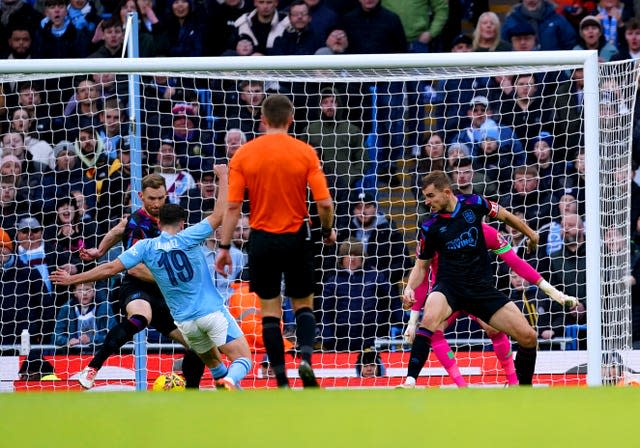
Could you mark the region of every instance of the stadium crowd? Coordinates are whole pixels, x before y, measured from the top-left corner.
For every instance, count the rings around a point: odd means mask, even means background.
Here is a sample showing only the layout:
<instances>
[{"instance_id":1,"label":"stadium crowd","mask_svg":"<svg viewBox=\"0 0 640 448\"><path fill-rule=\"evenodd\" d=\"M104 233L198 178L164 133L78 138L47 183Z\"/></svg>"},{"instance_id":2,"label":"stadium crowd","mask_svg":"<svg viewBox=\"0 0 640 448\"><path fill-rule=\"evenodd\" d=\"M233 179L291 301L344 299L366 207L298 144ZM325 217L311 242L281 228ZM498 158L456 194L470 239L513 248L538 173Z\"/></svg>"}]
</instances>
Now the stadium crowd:
<instances>
[{"instance_id":1,"label":"stadium crowd","mask_svg":"<svg viewBox=\"0 0 640 448\"><path fill-rule=\"evenodd\" d=\"M217 186L212 171L214 163L227 163L243 144L261 134L261 104L271 92L291 97L297 111L292 133L317 149L335 202L338 246L318 248L318 287L316 292L317 348L359 351L372 347L376 338L400 335L406 318L398 297L412 261L404 234L379 203L379 189L399 187L408 177L419 200L421 177L435 169L445 170L461 193L478 193L497 200L541 234L540 250L527 254L523 235L507 227L500 229L513 248L548 280L582 303L568 314L537 289L496 262L497 284L524 308L548 348L572 326L585 338L585 197L582 107L584 86L582 70L561 71L412 82L267 82L160 76L142 76L142 140L143 174L154 172L166 179L167 201L186 207L191 224L198 222L214 207ZM597 49L602 62L640 58L640 20L635 18L632 2L615 0L560 2L557 7L545 0L523 0L501 21L485 1L405 0L155 0L43 0L3 0L0 7L0 54L5 59L46 58L106 58L121 57L128 11L137 11L140 23L139 50L142 57L248 56ZM3 268L0 279L0 346L18 344L21 330L28 328L32 343L54 344L64 351L92 352L121 311L117 307L118 280L66 289L52 287L47 273L59 268L75 274L96 265L79 259L79 249L96 247L106 232L131 210L131 127L124 112L128 106L127 79L121 75L103 74L0 83L0 231ZM632 244L633 340L640 344L640 238L640 186L633 181L631 217L633 241L622 241L617 228L606 233L605 246L614 253L624 244ZM233 300L232 280L246 279L249 212L246 208L234 235L232 256L238 267L229 280L210 272L224 297ZM610 85L601 92L601 113L630 114L632 106L616 98L618 85ZM452 331L472 336L480 330L463 318ZM214 235L202 250L213 261L217 242ZM459 34L465 21L476 26L472 36ZM285 309L285 331L295 323L291 311ZM634 169L640 161L639 145L634 144ZM640 125L633 125L636 143ZM320 241L317 221L314 236Z\"/></svg>"}]
</instances>

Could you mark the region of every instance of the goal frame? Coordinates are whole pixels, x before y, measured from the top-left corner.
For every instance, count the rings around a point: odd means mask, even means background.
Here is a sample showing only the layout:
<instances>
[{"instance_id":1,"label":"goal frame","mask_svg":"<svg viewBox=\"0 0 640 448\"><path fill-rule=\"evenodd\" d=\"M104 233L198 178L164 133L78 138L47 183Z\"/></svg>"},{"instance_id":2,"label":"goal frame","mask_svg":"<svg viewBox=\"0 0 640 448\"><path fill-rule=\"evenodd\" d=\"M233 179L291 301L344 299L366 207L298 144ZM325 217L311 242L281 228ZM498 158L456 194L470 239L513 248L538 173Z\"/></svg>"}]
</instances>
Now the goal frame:
<instances>
[{"instance_id":1,"label":"goal frame","mask_svg":"<svg viewBox=\"0 0 640 448\"><path fill-rule=\"evenodd\" d=\"M67 59L5 60L0 68L0 75L52 75L69 74L116 73L133 75L146 72L174 73L224 71L258 72L268 70L284 70L291 72L302 70L389 69L415 69L465 66L470 67L543 66L578 65L584 69L584 133L586 173L586 195L585 211L588 216L600 216L599 82L598 55L595 50L557 51L474 53L351 55L301 56L160 58L114 59L93 59L71 60ZM587 298L587 386L598 386L602 384L601 364L602 354L601 328L600 275L600 251L601 243L599 219L587 219L586 224L586 254ZM134 121L133 126L140 125Z\"/></svg>"}]
</instances>

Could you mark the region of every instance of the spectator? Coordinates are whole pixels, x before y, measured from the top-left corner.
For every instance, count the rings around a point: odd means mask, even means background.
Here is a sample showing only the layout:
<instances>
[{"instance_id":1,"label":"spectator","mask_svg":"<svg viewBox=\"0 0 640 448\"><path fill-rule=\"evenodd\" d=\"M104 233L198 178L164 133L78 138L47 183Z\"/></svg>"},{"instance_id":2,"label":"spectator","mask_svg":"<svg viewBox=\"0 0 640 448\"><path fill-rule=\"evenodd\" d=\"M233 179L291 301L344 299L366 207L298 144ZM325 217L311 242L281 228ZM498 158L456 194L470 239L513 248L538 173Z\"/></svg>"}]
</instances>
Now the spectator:
<instances>
[{"instance_id":1,"label":"spectator","mask_svg":"<svg viewBox=\"0 0 640 448\"><path fill-rule=\"evenodd\" d=\"M96 292L94 283L86 283L73 286L73 297L63 304L58 312L55 325L55 345L67 348L70 352L93 354L96 346L102 344L108 332L115 324L108 301L95 301Z\"/></svg>"},{"instance_id":2,"label":"spectator","mask_svg":"<svg viewBox=\"0 0 640 448\"><path fill-rule=\"evenodd\" d=\"M315 148L322 163L324 173L333 198L336 203L336 216L340 219L348 214L348 207L349 192L357 186L362 180L368 158L366 153L363 149L363 135L360 129L345 119L344 109L336 92L331 88L323 88L320 94L320 105L321 115L319 120L310 122L303 132L302 139Z\"/></svg>"},{"instance_id":3,"label":"spectator","mask_svg":"<svg viewBox=\"0 0 640 448\"><path fill-rule=\"evenodd\" d=\"M454 187L462 194L479 194L491 198L496 196L498 187L496 182L492 183L487 183L482 173L474 171L472 160L469 158L460 158L452 167L449 174Z\"/></svg>"},{"instance_id":4,"label":"spectator","mask_svg":"<svg viewBox=\"0 0 640 448\"><path fill-rule=\"evenodd\" d=\"M530 160L537 168L540 180L539 185L540 190L551 192L555 198L562 192L566 182L565 177L567 170L567 163L563 160L557 160L554 154L554 137L549 133L544 131L532 139L532 148Z\"/></svg>"},{"instance_id":5,"label":"spectator","mask_svg":"<svg viewBox=\"0 0 640 448\"><path fill-rule=\"evenodd\" d=\"M169 2L170 10L166 24L166 31L169 42L168 56L175 57L195 57L203 55L204 35L205 33L196 13L193 8L193 2L189 0L173 0Z\"/></svg>"},{"instance_id":6,"label":"spectator","mask_svg":"<svg viewBox=\"0 0 640 448\"><path fill-rule=\"evenodd\" d=\"M43 238L43 227L37 219L32 217L24 217L18 223L17 228L18 232L16 237L17 243L17 255L22 262L35 268L39 273L48 293L53 293L52 285L49 279L49 270L57 266L70 272L76 273L78 268L72 263L68 263L68 259L65 260L61 254L60 259L54 248L51 244L45 242Z\"/></svg>"},{"instance_id":7,"label":"spectator","mask_svg":"<svg viewBox=\"0 0 640 448\"><path fill-rule=\"evenodd\" d=\"M248 36L252 39L255 51L263 54L267 54L274 44L277 37L281 36L289 25L289 18L277 12L278 0L254 0L254 10L239 17L234 24L236 29L236 35L244 35Z\"/></svg>"},{"instance_id":8,"label":"spectator","mask_svg":"<svg viewBox=\"0 0 640 448\"><path fill-rule=\"evenodd\" d=\"M578 206L578 214L584 217L586 194L586 189L585 172L586 168L584 147L580 149L574 159L568 165L565 188L570 191L577 200Z\"/></svg>"},{"instance_id":9,"label":"spectator","mask_svg":"<svg viewBox=\"0 0 640 448\"><path fill-rule=\"evenodd\" d=\"M288 15L290 26L278 37L277 37L269 54L276 55L313 55L323 44L323 40L310 25L311 21L308 5L302 0L296 0L290 5Z\"/></svg>"},{"instance_id":10,"label":"spectator","mask_svg":"<svg viewBox=\"0 0 640 448\"><path fill-rule=\"evenodd\" d=\"M138 12L139 28L138 42L139 52L139 57L155 57L167 54L169 45L168 40L166 36L164 27L157 17L150 3L148 2L142 2L138 3L134 0L120 0L114 14L118 16L125 29L126 27L128 12ZM102 36L98 35L94 39L102 40Z\"/></svg>"},{"instance_id":11,"label":"spectator","mask_svg":"<svg viewBox=\"0 0 640 448\"><path fill-rule=\"evenodd\" d=\"M131 193L131 157L128 139L121 139L119 143L118 155L116 159L111 162L107 171L102 171L96 185L98 192L96 208L96 220L98 224L98 233L101 237L111 228L128 212L130 212L129 204ZM79 190L76 195L76 205L79 206L79 196L84 197Z\"/></svg>"},{"instance_id":12,"label":"spectator","mask_svg":"<svg viewBox=\"0 0 640 448\"><path fill-rule=\"evenodd\" d=\"M99 87L93 80L87 79L82 79L77 83L75 93L69 102L66 107L67 116L63 119L64 123L60 130L56 133L58 140L74 140L78 138L80 129L100 126L99 114L101 110L101 93Z\"/></svg>"},{"instance_id":13,"label":"spectator","mask_svg":"<svg viewBox=\"0 0 640 448\"><path fill-rule=\"evenodd\" d=\"M18 107L10 115L11 122L10 125L10 131L22 135L24 145L31 157L29 159L34 163L34 167L46 172L53 167L53 148L46 142L38 139L35 130L35 123L26 109Z\"/></svg>"},{"instance_id":14,"label":"spectator","mask_svg":"<svg viewBox=\"0 0 640 448\"><path fill-rule=\"evenodd\" d=\"M488 11L481 14L478 20L478 22L473 33L473 44L472 42L473 51L477 51L481 52L486 51L511 51L511 45L503 40L501 38L501 25L499 17L494 12Z\"/></svg>"},{"instance_id":15,"label":"spectator","mask_svg":"<svg viewBox=\"0 0 640 448\"><path fill-rule=\"evenodd\" d=\"M229 49L235 32L235 28L234 24L237 19L244 14L252 11L252 2L245 0L221 0L223 1L208 2L207 21L206 23L210 25L205 28L204 47L205 56L215 56L222 55L225 51ZM249 39L253 48L253 41Z\"/></svg>"},{"instance_id":16,"label":"spectator","mask_svg":"<svg viewBox=\"0 0 640 448\"><path fill-rule=\"evenodd\" d=\"M8 48L6 52L3 52L3 59L32 59L32 53L37 53L37 49L33 49L33 28L25 24L21 24L17 23L8 30Z\"/></svg>"},{"instance_id":17,"label":"spectator","mask_svg":"<svg viewBox=\"0 0 640 448\"><path fill-rule=\"evenodd\" d=\"M197 109L192 103L182 102L174 105L172 109L172 130L164 135L163 140L168 140L173 142L176 157L181 167L190 170L201 170L205 163L212 163L214 154L214 131L201 129Z\"/></svg>"},{"instance_id":18,"label":"spectator","mask_svg":"<svg viewBox=\"0 0 640 448\"><path fill-rule=\"evenodd\" d=\"M197 223L204 219L204 212L213 210L215 204L217 189L215 182L215 177L213 171L213 167L209 166L204 166L202 170L198 170L193 173L193 177L197 184L180 197L180 204L188 213L187 222L192 225Z\"/></svg>"},{"instance_id":19,"label":"spectator","mask_svg":"<svg viewBox=\"0 0 640 448\"><path fill-rule=\"evenodd\" d=\"M261 106L266 96L264 90L264 84L260 81L241 81L238 87L239 93L239 105L235 111L230 111L227 127L240 129L245 133L247 140L251 140L257 136L260 132Z\"/></svg>"},{"instance_id":20,"label":"spectator","mask_svg":"<svg viewBox=\"0 0 640 448\"><path fill-rule=\"evenodd\" d=\"M446 160L444 139L442 135L434 132L429 137L426 142L422 147L420 154L418 156L418 161L412 184L415 189L419 204L423 202L421 188L421 180L423 176L434 170L446 171Z\"/></svg>"},{"instance_id":21,"label":"spectator","mask_svg":"<svg viewBox=\"0 0 640 448\"><path fill-rule=\"evenodd\" d=\"M487 98L483 96L474 96L469 104L467 114L470 120L470 126L460 131L450 142L455 142L468 144L472 149L472 155L476 157L483 154L480 144L488 135L493 137L498 143L498 150L499 157L498 166L503 167L510 167L522 165L525 161L525 154L521 143L515 135L512 129L507 126L500 126L490 117L492 112Z\"/></svg>"},{"instance_id":22,"label":"spectator","mask_svg":"<svg viewBox=\"0 0 640 448\"><path fill-rule=\"evenodd\" d=\"M119 22L118 18L113 17L108 20L100 22L99 26L103 36L103 43L98 49L89 56L91 58L122 58L124 38L124 31L122 23Z\"/></svg>"},{"instance_id":23,"label":"spectator","mask_svg":"<svg viewBox=\"0 0 640 448\"><path fill-rule=\"evenodd\" d=\"M550 339L564 335L564 326L570 324L582 324L586 322L586 249L583 220L576 214L566 214L562 220L562 234L564 243L562 249L552 254L550 264L551 274L550 283L557 286L564 293L578 298L580 302L576 308L564 313L558 304L554 302L551 307L551 313L553 317L548 328L541 328L541 336L545 339ZM579 344L580 349L584 344Z\"/></svg>"},{"instance_id":24,"label":"spectator","mask_svg":"<svg viewBox=\"0 0 640 448\"><path fill-rule=\"evenodd\" d=\"M378 83L374 86L363 85L365 92L374 87L376 92L375 98L376 102L365 109L365 122L368 113L372 113L375 107L377 113L376 144L379 180L392 186L400 186L400 181L396 175L397 171L396 162L402 158L404 149L403 95L403 86L401 82ZM403 28L400 19L396 14L381 6L379 0L360 0L360 7L345 15L343 22L349 41L348 52L354 54L405 53L408 47ZM407 134L412 134L410 129Z\"/></svg>"},{"instance_id":25,"label":"spectator","mask_svg":"<svg viewBox=\"0 0 640 448\"><path fill-rule=\"evenodd\" d=\"M38 58L83 58L90 54L90 46L92 35L87 29L77 29L68 15L65 0L45 0L45 18L40 24L37 36L38 42L37 47L39 51Z\"/></svg>"},{"instance_id":26,"label":"spectator","mask_svg":"<svg viewBox=\"0 0 640 448\"><path fill-rule=\"evenodd\" d=\"M243 131L237 128L232 128L227 131L225 135L224 144L225 142L224 154L219 163L223 163L228 164L231 159L238 149L247 142L247 138Z\"/></svg>"},{"instance_id":27,"label":"spectator","mask_svg":"<svg viewBox=\"0 0 640 448\"><path fill-rule=\"evenodd\" d=\"M29 331L31 343L42 344L50 343L54 331L55 313L55 308L52 297L47 290L37 269L24 262L14 253L12 239L4 230L0 229L0 345L13 345L21 343L19 336L25 328Z\"/></svg>"},{"instance_id":28,"label":"spectator","mask_svg":"<svg viewBox=\"0 0 640 448\"><path fill-rule=\"evenodd\" d=\"M181 169L181 166L176 157L174 143L170 140L162 140L162 143L157 158L156 167L154 171L162 176L165 181L167 193L167 198L171 204L179 204L182 197L186 195L189 190L196 187L196 183L190 173L186 170Z\"/></svg>"},{"instance_id":29,"label":"spectator","mask_svg":"<svg viewBox=\"0 0 640 448\"><path fill-rule=\"evenodd\" d=\"M250 37L245 35L239 35L233 46L233 49L228 49L223 52L221 56L249 56L253 55L260 56L261 54L255 52L254 46L252 41Z\"/></svg>"},{"instance_id":30,"label":"spectator","mask_svg":"<svg viewBox=\"0 0 640 448\"><path fill-rule=\"evenodd\" d=\"M525 221L533 228L537 230L551 220L551 208L553 201L550 191L539 190L539 174L537 170L534 166L519 166L514 169L513 174L513 182L511 192L501 197L499 201L501 205L510 209L517 209L524 210ZM567 293L569 296L574 294Z\"/></svg>"},{"instance_id":31,"label":"spectator","mask_svg":"<svg viewBox=\"0 0 640 448\"><path fill-rule=\"evenodd\" d=\"M15 231L19 216L29 212L29 201L21 200L17 197L17 190L14 176L0 176L0 228L7 229L6 231L9 235L12 241L15 239Z\"/></svg>"},{"instance_id":32,"label":"spectator","mask_svg":"<svg viewBox=\"0 0 640 448\"><path fill-rule=\"evenodd\" d=\"M44 240L51 245L59 256L63 257L64 261L75 265L77 271L83 270L83 263L79 256L79 252L82 248L89 247L96 247L97 227L95 222L83 222L75 200L70 197L63 197L56 200L55 211L55 221L46 227L44 234Z\"/></svg>"},{"instance_id":33,"label":"spectator","mask_svg":"<svg viewBox=\"0 0 640 448\"><path fill-rule=\"evenodd\" d=\"M70 0L67 6L67 14L75 28L80 31L85 30L92 35L95 31L100 19L97 13L95 6L91 0Z\"/></svg>"},{"instance_id":34,"label":"spectator","mask_svg":"<svg viewBox=\"0 0 640 448\"><path fill-rule=\"evenodd\" d=\"M0 175L12 178L14 179L13 183L16 189L16 200L21 201L28 201L30 209L34 212L39 212L42 208L42 191L40 184L42 180L42 176L39 172L33 173L23 172L24 167L31 165L23 159L22 160L11 154L3 156L0 160Z\"/></svg>"},{"instance_id":35,"label":"spectator","mask_svg":"<svg viewBox=\"0 0 640 448\"><path fill-rule=\"evenodd\" d=\"M344 241L351 238L363 243L367 256L365 263L367 268L372 268L384 274L394 287L405 275L405 271L409 265L410 259L403 241L403 237L394 224L378 211L378 206L374 198L369 194L362 194L352 200L351 220L348 227L338 230L338 241ZM394 292L393 297L399 297Z\"/></svg>"},{"instance_id":36,"label":"spectator","mask_svg":"<svg viewBox=\"0 0 640 448\"><path fill-rule=\"evenodd\" d=\"M326 39L330 33L338 23L339 16L334 9L327 5L325 0L304 0L308 7L311 18L310 27L320 39Z\"/></svg>"},{"instance_id":37,"label":"spectator","mask_svg":"<svg viewBox=\"0 0 640 448\"><path fill-rule=\"evenodd\" d=\"M337 272L329 277L324 286L322 297L322 344L324 349L340 351L362 350L373 346L376 336L387 335L380 329L389 323L389 297L390 291L388 278L384 272L365 266L364 244L356 240L347 240L340 244L338 255L339 259Z\"/></svg>"},{"instance_id":38,"label":"spectator","mask_svg":"<svg viewBox=\"0 0 640 448\"><path fill-rule=\"evenodd\" d=\"M538 43L538 39L534 27L527 22L522 22L515 25L507 32L505 32L503 27L502 35L510 42L513 51L532 51L540 49Z\"/></svg>"},{"instance_id":39,"label":"spectator","mask_svg":"<svg viewBox=\"0 0 640 448\"><path fill-rule=\"evenodd\" d=\"M632 18L625 23L625 28L624 37L626 45L618 50L621 51L612 57L611 61L618 61L632 59L640 59L640 19Z\"/></svg>"},{"instance_id":40,"label":"spectator","mask_svg":"<svg viewBox=\"0 0 640 448\"><path fill-rule=\"evenodd\" d=\"M385 376L385 367L379 354L379 353L372 349L368 349L359 353L355 367L357 377L366 378L381 377Z\"/></svg>"},{"instance_id":41,"label":"spectator","mask_svg":"<svg viewBox=\"0 0 640 448\"><path fill-rule=\"evenodd\" d=\"M324 55L343 54L347 51L349 44L347 34L342 28L336 28L331 30L325 41L325 46L318 49L315 54L320 55Z\"/></svg>"},{"instance_id":42,"label":"spectator","mask_svg":"<svg viewBox=\"0 0 640 448\"><path fill-rule=\"evenodd\" d=\"M602 32L606 42L617 48L624 47L623 32L625 22L634 16L633 6L626 8L624 2L619 0L602 0L598 3L596 19L600 21L602 28Z\"/></svg>"},{"instance_id":43,"label":"spectator","mask_svg":"<svg viewBox=\"0 0 640 448\"><path fill-rule=\"evenodd\" d=\"M52 121L51 117L59 115L55 108L50 105L47 100L47 95L43 88L30 82L19 83L17 94L18 102L17 106L26 110L34 122L35 131L39 139L46 141L50 144L53 142Z\"/></svg>"},{"instance_id":44,"label":"spectator","mask_svg":"<svg viewBox=\"0 0 640 448\"><path fill-rule=\"evenodd\" d=\"M448 18L449 12L449 6L447 0L415 0L411 1L401 0L382 0L382 6L397 14L401 21L407 41L409 42L409 51L413 53L419 53L436 52L440 50L439 37Z\"/></svg>"},{"instance_id":45,"label":"spectator","mask_svg":"<svg viewBox=\"0 0 640 448\"><path fill-rule=\"evenodd\" d=\"M540 134L543 126L553 122L552 111L554 110L545 108L543 104L543 99L533 74L518 74L513 78L514 93L513 97L505 102L501 103L498 116L501 125L511 127L514 131L517 137L523 141L528 142Z\"/></svg>"},{"instance_id":46,"label":"spectator","mask_svg":"<svg viewBox=\"0 0 640 448\"><path fill-rule=\"evenodd\" d=\"M34 9L31 3L18 0L3 0L0 4L0 44L2 49L4 49L9 36L7 32L17 26L28 26L32 34L42 19L42 14Z\"/></svg>"},{"instance_id":47,"label":"spectator","mask_svg":"<svg viewBox=\"0 0 640 448\"><path fill-rule=\"evenodd\" d=\"M104 101L104 105L98 116L100 126L97 131L97 135L103 144L105 153L111 162L118 157L118 150L121 146L121 142L129 138L127 130L122 121L122 107L117 98L113 97Z\"/></svg>"},{"instance_id":48,"label":"spectator","mask_svg":"<svg viewBox=\"0 0 640 448\"><path fill-rule=\"evenodd\" d=\"M489 4L488 0L464 0L459 2L449 1L449 12L448 19L444 26L442 34L443 47L443 51L447 51L453 47L452 41L463 32L463 23L466 24L464 28L469 29L475 27L482 12L489 11Z\"/></svg>"},{"instance_id":49,"label":"spectator","mask_svg":"<svg viewBox=\"0 0 640 448\"><path fill-rule=\"evenodd\" d=\"M578 44L572 49L577 50L598 50L599 62L609 62L618 52L617 47L606 40L603 33L603 28L601 23L595 16L587 16L581 20L579 27L579 39Z\"/></svg>"},{"instance_id":50,"label":"spectator","mask_svg":"<svg viewBox=\"0 0 640 448\"><path fill-rule=\"evenodd\" d=\"M83 192L84 196L90 198L94 198L96 194L96 186L94 181L84 177L81 163L78 157L73 143L66 141L62 141L54 147L55 166L53 171L46 174L43 178L43 199L48 200L58 197L67 197L71 196L71 192L75 190Z\"/></svg>"},{"instance_id":51,"label":"spectator","mask_svg":"<svg viewBox=\"0 0 640 448\"><path fill-rule=\"evenodd\" d=\"M522 3L515 5L507 16L502 31L504 39L511 39L513 30L519 28L526 23L533 27L537 40L540 44L540 49L545 51L556 50L570 50L576 45L576 36L575 31L569 22L562 16L556 13L553 5L545 0L523 0Z\"/></svg>"}]
</instances>

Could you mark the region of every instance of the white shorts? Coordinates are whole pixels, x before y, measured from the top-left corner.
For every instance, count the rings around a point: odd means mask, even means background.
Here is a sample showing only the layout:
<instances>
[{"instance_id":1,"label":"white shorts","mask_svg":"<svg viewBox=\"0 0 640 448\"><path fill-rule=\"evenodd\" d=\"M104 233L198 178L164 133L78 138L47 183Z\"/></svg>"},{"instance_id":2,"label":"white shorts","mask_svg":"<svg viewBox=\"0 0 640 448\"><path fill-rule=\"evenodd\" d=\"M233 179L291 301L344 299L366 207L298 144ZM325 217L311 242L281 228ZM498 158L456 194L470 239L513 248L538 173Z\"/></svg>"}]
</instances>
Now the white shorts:
<instances>
[{"instance_id":1,"label":"white shorts","mask_svg":"<svg viewBox=\"0 0 640 448\"><path fill-rule=\"evenodd\" d=\"M207 353L215 346L219 347L228 343L243 335L234 318L225 309L208 314L197 319L175 323L178 328L184 336L189 346L197 353Z\"/></svg>"}]
</instances>

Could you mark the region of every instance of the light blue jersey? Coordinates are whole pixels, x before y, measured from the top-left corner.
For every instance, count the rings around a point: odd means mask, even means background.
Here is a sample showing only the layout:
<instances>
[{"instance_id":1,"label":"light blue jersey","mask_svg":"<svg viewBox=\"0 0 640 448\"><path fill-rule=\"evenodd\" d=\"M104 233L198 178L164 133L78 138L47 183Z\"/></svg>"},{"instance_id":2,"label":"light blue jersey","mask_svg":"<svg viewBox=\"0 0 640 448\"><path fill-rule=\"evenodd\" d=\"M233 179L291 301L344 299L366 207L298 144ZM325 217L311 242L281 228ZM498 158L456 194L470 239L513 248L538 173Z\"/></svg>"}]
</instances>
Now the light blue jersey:
<instances>
[{"instance_id":1,"label":"light blue jersey","mask_svg":"<svg viewBox=\"0 0 640 448\"><path fill-rule=\"evenodd\" d=\"M175 321L180 322L196 319L216 311L224 309L224 301L214 285L204 256L200 245L213 231L207 219L182 231L175 235L164 232L156 238L140 240L118 257L127 270L143 262L152 273L163 295Z\"/></svg>"}]
</instances>

